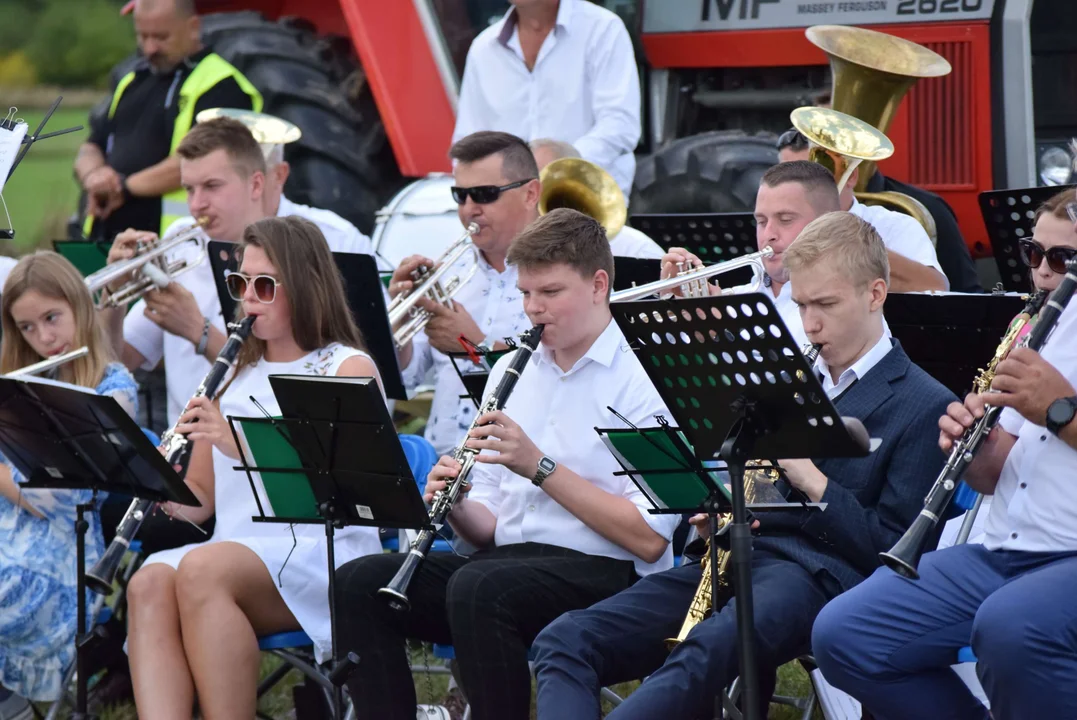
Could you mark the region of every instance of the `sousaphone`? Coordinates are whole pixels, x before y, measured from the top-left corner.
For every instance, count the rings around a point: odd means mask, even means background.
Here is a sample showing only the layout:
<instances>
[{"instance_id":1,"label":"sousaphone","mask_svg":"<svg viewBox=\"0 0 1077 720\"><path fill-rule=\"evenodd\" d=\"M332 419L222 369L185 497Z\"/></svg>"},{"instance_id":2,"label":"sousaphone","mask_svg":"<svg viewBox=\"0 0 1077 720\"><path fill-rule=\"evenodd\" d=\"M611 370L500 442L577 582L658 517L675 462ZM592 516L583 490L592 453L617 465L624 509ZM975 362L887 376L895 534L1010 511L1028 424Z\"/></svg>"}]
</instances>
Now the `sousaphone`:
<instances>
[{"instance_id":1,"label":"sousaphone","mask_svg":"<svg viewBox=\"0 0 1077 720\"><path fill-rule=\"evenodd\" d=\"M627 220L627 203L623 192L612 176L601 167L596 164L580 158L561 158L548 164L540 173L541 191L538 209L541 216L555 208L564 207L576 210L591 217L604 227L608 239L614 238L623 228Z\"/></svg>"}]
</instances>

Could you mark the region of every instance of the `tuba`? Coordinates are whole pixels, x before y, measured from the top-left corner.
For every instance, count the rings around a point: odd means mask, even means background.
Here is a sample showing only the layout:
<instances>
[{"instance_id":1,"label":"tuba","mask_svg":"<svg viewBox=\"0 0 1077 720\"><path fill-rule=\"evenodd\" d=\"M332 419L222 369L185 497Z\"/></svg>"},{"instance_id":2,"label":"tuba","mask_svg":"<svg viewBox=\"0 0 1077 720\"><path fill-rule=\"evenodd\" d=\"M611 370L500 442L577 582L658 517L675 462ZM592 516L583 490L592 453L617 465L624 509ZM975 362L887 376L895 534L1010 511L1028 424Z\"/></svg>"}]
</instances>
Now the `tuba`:
<instances>
[{"instance_id":1,"label":"tuba","mask_svg":"<svg viewBox=\"0 0 1077 720\"><path fill-rule=\"evenodd\" d=\"M710 548L708 539L701 559L702 577L690 604L686 617L676 637L665 640L667 649L673 650L697 624L708 618L714 607L723 605L732 595L728 571L728 565L731 555L729 551L721 549L717 552L719 603L712 596L712 569L710 565ZM744 475L745 503L765 502L777 492L772 485L781 477L778 469L755 460L746 463ZM808 365L813 365L820 351L820 346L812 344L802 349ZM731 514L725 513L719 519L719 532L733 520Z\"/></svg>"},{"instance_id":2,"label":"tuba","mask_svg":"<svg viewBox=\"0 0 1077 720\"><path fill-rule=\"evenodd\" d=\"M579 211L600 223L605 230L608 239L615 237L623 228L627 220L627 204L622 190L610 174L596 164L580 158L561 158L548 164L540 173L541 192L538 209L541 216L553 209L563 207Z\"/></svg>"},{"instance_id":3,"label":"tuba","mask_svg":"<svg viewBox=\"0 0 1077 720\"><path fill-rule=\"evenodd\" d=\"M920 79L945 76L952 71L950 63L940 55L922 45L891 35L863 28L833 25L821 25L808 28L805 32L807 39L822 50L829 58L832 76L832 109L863 121L885 134L889 131L900 104L911 87ZM865 158L856 188L856 198L867 205L880 205L912 216L920 222L934 242L937 236L934 220L924 205L906 194L890 191L869 194L865 189L875 170L876 160Z\"/></svg>"}]
</instances>

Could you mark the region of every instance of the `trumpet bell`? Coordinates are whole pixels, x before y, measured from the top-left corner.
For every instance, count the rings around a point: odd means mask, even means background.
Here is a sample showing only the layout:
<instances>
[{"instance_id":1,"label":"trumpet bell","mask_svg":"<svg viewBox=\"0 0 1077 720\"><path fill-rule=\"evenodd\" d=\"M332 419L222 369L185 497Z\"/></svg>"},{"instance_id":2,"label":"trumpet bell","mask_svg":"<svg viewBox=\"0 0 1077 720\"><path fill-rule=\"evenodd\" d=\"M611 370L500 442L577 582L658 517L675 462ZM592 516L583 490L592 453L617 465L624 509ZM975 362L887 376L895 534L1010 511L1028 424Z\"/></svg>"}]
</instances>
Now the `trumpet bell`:
<instances>
[{"instance_id":1,"label":"trumpet bell","mask_svg":"<svg viewBox=\"0 0 1077 720\"><path fill-rule=\"evenodd\" d=\"M888 132L899 107L908 90L920 79L945 76L953 70L950 63L940 55L921 45L892 35L858 27L830 25L808 27L805 32L807 39L826 53L830 61L832 77L832 109L860 119L884 133ZM856 189L863 192L874 170L874 160L866 160Z\"/></svg>"},{"instance_id":2,"label":"trumpet bell","mask_svg":"<svg viewBox=\"0 0 1077 720\"><path fill-rule=\"evenodd\" d=\"M544 215L552 209L564 207L576 210L594 219L605 228L608 240L614 238L623 228L627 220L627 204L622 190L613 177L597 164L578 158L562 158L548 164L540 173L542 191L539 202L539 214Z\"/></svg>"},{"instance_id":3,"label":"trumpet bell","mask_svg":"<svg viewBox=\"0 0 1077 720\"><path fill-rule=\"evenodd\" d=\"M894 152L894 145L884 133L861 119L833 109L814 107L802 107L793 111L790 116L793 125L811 142L810 159L823 165L834 174L839 190L843 188L856 167L865 161L876 162L890 157Z\"/></svg>"}]
</instances>

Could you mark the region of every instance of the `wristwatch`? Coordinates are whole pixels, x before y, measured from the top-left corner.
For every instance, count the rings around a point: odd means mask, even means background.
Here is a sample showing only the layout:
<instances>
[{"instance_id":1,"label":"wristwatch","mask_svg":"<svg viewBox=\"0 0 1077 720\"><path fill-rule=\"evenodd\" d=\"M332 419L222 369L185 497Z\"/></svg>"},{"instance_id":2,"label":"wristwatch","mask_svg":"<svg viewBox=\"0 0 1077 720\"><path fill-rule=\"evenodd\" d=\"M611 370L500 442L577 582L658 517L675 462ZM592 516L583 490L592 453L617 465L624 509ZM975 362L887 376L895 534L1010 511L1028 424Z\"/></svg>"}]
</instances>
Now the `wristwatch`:
<instances>
[{"instance_id":1,"label":"wristwatch","mask_svg":"<svg viewBox=\"0 0 1077 720\"><path fill-rule=\"evenodd\" d=\"M1057 436L1068 424L1072 422L1077 414L1077 396L1072 397L1064 397L1056 400L1049 405L1046 415L1046 428L1053 434Z\"/></svg>"},{"instance_id":2,"label":"wristwatch","mask_svg":"<svg viewBox=\"0 0 1077 720\"><path fill-rule=\"evenodd\" d=\"M536 472L532 479L532 483L537 487L541 487L546 478L555 471L557 467L557 463L549 457L544 455L538 463Z\"/></svg>"}]
</instances>

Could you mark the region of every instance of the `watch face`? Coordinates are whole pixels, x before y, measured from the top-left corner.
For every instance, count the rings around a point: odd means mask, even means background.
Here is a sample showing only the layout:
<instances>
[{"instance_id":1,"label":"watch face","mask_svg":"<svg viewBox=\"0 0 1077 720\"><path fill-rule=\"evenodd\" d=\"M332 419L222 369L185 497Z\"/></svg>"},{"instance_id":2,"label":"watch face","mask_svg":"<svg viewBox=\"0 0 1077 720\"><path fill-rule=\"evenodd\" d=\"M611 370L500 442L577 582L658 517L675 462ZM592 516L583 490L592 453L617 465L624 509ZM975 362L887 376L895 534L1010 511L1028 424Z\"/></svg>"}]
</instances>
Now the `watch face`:
<instances>
[{"instance_id":1,"label":"watch face","mask_svg":"<svg viewBox=\"0 0 1077 720\"><path fill-rule=\"evenodd\" d=\"M549 458L543 457L539 462L539 467L543 472L548 473L552 472L556 466L555 462Z\"/></svg>"},{"instance_id":2,"label":"watch face","mask_svg":"<svg viewBox=\"0 0 1077 720\"><path fill-rule=\"evenodd\" d=\"M1069 398L1062 398L1054 402L1049 406L1047 416L1048 421L1054 425L1065 425L1072 421L1077 409L1073 400Z\"/></svg>"}]
</instances>

